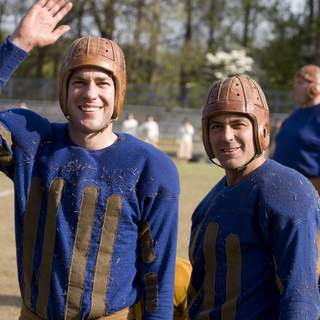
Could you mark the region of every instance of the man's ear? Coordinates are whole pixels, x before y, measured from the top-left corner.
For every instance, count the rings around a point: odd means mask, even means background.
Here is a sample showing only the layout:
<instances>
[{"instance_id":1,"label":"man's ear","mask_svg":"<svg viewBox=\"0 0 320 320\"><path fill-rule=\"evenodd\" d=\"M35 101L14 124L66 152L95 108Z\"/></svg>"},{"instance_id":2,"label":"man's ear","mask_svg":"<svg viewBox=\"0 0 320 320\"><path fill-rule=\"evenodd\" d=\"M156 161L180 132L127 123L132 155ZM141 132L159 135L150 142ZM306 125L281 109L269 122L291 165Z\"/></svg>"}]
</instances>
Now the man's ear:
<instances>
[{"instance_id":1,"label":"man's ear","mask_svg":"<svg viewBox=\"0 0 320 320\"><path fill-rule=\"evenodd\" d=\"M318 84L311 83L308 88L308 95L312 98L313 98L319 94L320 94L320 85Z\"/></svg>"}]
</instances>

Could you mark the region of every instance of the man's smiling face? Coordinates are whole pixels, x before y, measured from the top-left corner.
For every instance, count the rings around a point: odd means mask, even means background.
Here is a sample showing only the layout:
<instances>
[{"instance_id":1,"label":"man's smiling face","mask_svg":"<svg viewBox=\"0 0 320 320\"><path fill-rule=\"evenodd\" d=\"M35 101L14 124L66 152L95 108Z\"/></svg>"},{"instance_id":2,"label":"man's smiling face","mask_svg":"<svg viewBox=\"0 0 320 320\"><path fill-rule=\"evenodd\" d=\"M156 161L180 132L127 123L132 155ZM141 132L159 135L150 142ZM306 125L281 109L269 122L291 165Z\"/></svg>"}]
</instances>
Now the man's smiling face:
<instances>
[{"instance_id":1,"label":"man's smiling face","mask_svg":"<svg viewBox=\"0 0 320 320\"><path fill-rule=\"evenodd\" d=\"M70 125L70 129L75 134L78 132L82 134L88 134L100 132L106 128L109 124L114 110L115 96L115 87L113 79L107 73L96 67L84 67L75 71L70 78L68 86L68 95L67 99L68 103L68 112Z\"/></svg>"},{"instance_id":2,"label":"man's smiling face","mask_svg":"<svg viewBox=\"0 0 320 320\"><path fill-rule=\"evenodd\" d=\"M240 168L249 162L255 155L255 149L253 133L253 125L249 118L236 113L222 113L209 119L209 136L211 147L215 156L219 161L221 165L226 171Z\"/></svg>"}]
</instances>

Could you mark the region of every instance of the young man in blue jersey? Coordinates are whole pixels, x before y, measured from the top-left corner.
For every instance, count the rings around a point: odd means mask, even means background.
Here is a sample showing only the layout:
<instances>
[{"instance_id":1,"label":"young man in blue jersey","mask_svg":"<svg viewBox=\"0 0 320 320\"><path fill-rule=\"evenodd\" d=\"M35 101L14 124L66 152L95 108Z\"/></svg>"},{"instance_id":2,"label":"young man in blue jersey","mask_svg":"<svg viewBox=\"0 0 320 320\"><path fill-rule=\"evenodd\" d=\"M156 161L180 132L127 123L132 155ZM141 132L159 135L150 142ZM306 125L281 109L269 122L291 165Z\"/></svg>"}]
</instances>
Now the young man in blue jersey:
<instances>
[{"instance_id":1,"label":"young man in blue jersey","mask_svg":"<svg viewBox=\"0 0 320 320\"><path fill-rule=\"evenodd\" d=\"M193 320L197 319L276 320L320 319L320 303L317 268L318 256L317 239L319 235L319 199L316 191L308 179L294 170L281 165L272 160L266 160L263 155L269 144L269 113L266 99L259 85L246 75L237 75L217 82L211 88L202 116L203 142L209 158L215 163L224 168L226 174L199 204L193 215L189 252L193 269L188 294L188 317Z\"/></svg>"},{"instance_id":2,"label":"young man in blue jersey","mask_svg":"<svg viewBox=\"0 0 320 320\"><path fill-rule=\"evenodd\" d=\"M293 91L293 97L298 107L285 121L276 137L276 147L274 152L273 159L284 165L295 169L311 180L320 194L320 67L313 65L306 65L299 70L295 75Z\"/></svg>"},{"instance_id":3,"label":"young man in blue jersey","mask_svg":"<svg viewBox=\"0 0 320 320\"><path fill-rule=\"evenodd\" d=\"M121 49L114 41L97 37L84 37L74 41L66 53L59 77L59 99L61 108L68 121L60 124L52 123L30 110L13 109L0 113L0 169L14 182L15 194L15 217L18 275L23 303L20 320L62 319L135 319L132 307L138 300L142 302L144 320L167 320L173 317L173 295L179 186L176 168L170 159L158 149L127 134L114 134L112 124L122 111L126 86L125 60ZM72 8L68 0L40 0L34 4L11 37L0 47L0 63L1 87L32 48L54 43L61 34L69 29L65 26L55 29L56 23Z\"/></svg>"}]
</instances>

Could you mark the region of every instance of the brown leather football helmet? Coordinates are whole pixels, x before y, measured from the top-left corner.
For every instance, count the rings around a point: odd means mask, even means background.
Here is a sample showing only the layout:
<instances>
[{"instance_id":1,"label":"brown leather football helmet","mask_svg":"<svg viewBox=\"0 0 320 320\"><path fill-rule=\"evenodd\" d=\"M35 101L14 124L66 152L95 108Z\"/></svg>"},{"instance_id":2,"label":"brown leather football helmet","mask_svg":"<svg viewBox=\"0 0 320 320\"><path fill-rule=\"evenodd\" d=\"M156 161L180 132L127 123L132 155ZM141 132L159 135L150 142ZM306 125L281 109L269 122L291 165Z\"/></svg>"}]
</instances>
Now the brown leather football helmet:
<instances>
[{"instance_id":1,"label":"brown leather football helmet","mask_svg":"<svg viewBox=\"0 0 320 320\"><path fill-rule=\"evenodd\" d=\"M101 68L112 76L115 84L115 104L112 119L117 119L123 108L124 100L126 89L126 72L124 55L120 47L115 42L104 38L87 36L78 39L73 42L67 51L65 57L64 62L61 68L59 78L59 99L61 108L65 116L68 117L67 95L68 83L72 73L76 69L87 66L92 66Z\"/></svg>"},{"instance_id":2,"label":"brown leather football helmet","mask_svg":"<svg viewBox=\"0 0 320 320\"><path fill-rule=\"evenodd\" d=\"M202 115L202 136L205 149L210 159L214 159L215 157L209 139L209 119L214 116L223 113L236 113L241 114L249 118L253 124L255 149L256 149L256 157L260 155L268 148L270 139L269 128L269 110L265 96L260 86L252 79L246 75L237 75L215 82L210 90Z\"/></svg>"}]
</instances>

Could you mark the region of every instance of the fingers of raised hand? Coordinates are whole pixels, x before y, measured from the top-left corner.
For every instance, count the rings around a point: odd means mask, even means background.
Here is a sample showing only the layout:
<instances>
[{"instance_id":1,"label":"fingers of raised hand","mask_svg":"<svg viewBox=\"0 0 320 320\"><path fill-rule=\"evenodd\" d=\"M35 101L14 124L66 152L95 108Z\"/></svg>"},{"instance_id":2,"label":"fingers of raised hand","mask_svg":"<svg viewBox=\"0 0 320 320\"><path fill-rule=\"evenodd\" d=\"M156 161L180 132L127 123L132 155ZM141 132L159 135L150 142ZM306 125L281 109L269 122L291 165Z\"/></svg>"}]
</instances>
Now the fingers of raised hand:
<instances>
[{"instance_id":1,"label":"fingers of raised hand","mask_svg":"<svg viewBox=\"0 0 320 320\"><path fill-rule=\"evenodd\" d=\"M58 27L53 31L52 36L53 34L53 37L54 41L55 41L65 33L70 30L70 27L66 25L62 25Z\"/></svg>"},{"instance_id":2,"label":"fingers of raised hand","mask_svg":"<svg viewBox=\"0 0 320 320\"><path fill-rule=\"evenodd\" d=\"M60 19L64 17L66 13L68 13L72 7L72 3L68 0L38 0L40 1L36 2L34 6L39 8L41 12L42 10L42 14L47 14L52 17L57 17L55 16L59 15Z\"/></svg>"},{"instance_id":3,"label":"fingers of raised hand","mask_svg":"<svg viewBox=\"0 0 320 320\"><path fill-rule=\"evenodd\" d=\"M29 51L35 47L42 47L54 43L59 37L70 29L69 26L60 26L57 28L58 24L61 20L72 8L72 3L68 0L38 0L26 14L14 32L13 37L16 44L24 50Z\"/></svg>"},{"instance_id":4,"label":"fingers of raised hand","mask_svg":"<svg viewBox=\"0 0 320 320\"><path fill-rule=\"evenodd\" d=\"M61 10L65 9L65 8L70 6L70 4L71 4L69 0L48 0L44 7L45 8L54 16Z\"/></svg>"},{"instance_id":5,"label":"fingers of raised hand","mask_svg":"<svg viewBox=\"0 0 320 320\"><path fill-rule=\"evenodd\" d=\"M44 7L48 1L49 0L39 0L39 1L34 4L36 5L40 5L38 6Z\"/></svg>"},{"instance_id":6,"label":"fingers of raised hand","mask_svg":"<svg viewBox=\"0 0 320 320\"><path fill-rule=\"evenodd\" d=\"M72 3L70 1L64 0L60 0L59 2L59 6L57 3L57 5L53 7L52 12L55 18L59 21L70 11L72 7Z\"/></svg>"},{"instance_id":7,"label":"fingers of raised hand","mask_svg":"<svg viewBox=\"0 0 320 320\"><path fill-rule=\"evenodd\" d=\"M34 24L37 24L40 29L44 32L53 32L56 26L72 8L72 3L68 0L40 0L35 3L32 10L34 14L30 14L31 20L33 20Z\"/></svg>"}]
</instances>

